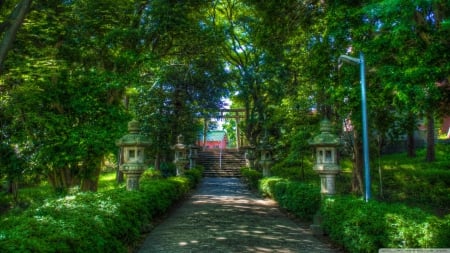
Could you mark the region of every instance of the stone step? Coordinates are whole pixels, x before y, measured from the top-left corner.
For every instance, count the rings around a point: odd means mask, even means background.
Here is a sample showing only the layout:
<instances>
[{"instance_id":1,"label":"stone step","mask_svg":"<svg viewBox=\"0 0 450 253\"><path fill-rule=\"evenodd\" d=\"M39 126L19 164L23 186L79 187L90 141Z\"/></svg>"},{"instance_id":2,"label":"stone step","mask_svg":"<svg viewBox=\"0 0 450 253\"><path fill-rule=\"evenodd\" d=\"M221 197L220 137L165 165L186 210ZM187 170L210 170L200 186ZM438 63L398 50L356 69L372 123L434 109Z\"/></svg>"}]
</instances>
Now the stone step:
<instances>
[{"instance_id":1,"label":"stone step","mask_svg":"<svg viewBox=\"0 0 450 253\"><path fill-rule=\"evenodd\" d=\"M245 162L244 153L239 151L233 150L220 150L213 149L209 150L201 151L199 153L198 164L202 165L205 169L203 173L205 177L240 177L240 168L245 166Z\"/></svg>"}]
</instances>

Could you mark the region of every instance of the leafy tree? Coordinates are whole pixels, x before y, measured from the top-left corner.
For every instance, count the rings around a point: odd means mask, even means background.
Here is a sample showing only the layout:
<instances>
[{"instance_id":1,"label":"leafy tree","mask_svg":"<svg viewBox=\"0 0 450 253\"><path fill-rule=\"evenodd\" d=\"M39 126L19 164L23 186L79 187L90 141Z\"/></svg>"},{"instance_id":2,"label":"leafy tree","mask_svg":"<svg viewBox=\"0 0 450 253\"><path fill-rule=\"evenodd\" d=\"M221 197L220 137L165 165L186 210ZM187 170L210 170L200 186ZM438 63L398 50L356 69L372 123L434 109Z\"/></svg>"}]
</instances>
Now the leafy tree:
<instances>
[{"instance_id":1,"label":"leafy tree","mask_svg":"<svg viewBox=\"0 0 450 253\"><path fill-rule=\"evenodd\" d=\"M29 154L32 164L37 164L56 189L65 189L78 184L82 190L96 190L103 157L114 150L114 140L124 133L126 123L129 118L124 112L121 101L125 85L132 80L129 75L128 66L122 55L118 57L120 50L125 51L127 39L123 32L133 18L134 5L124 1L119 4L106 1L101 2L103 15L94 15L93 10L97 9L99 1L81 1L70 3L46 2L36 4L29 16L30 21L25 24L22 32L18 34L16 49L10 60L5 65L8 70L4 77L4 81L11 86L8 104L8 113L14 118L11 129L15 129L12 137L21 152Z\"/></svg>"},{"instance_id":2,"label":"leafy tree","mask_svg":"<svg viewBox=\"0 0 450 253\"><path fill-rule=\"evenodd\" d=\"M374 59L378 74L387 87L393 90L396 95L394 101L401 102L397 104L398 113L403 116L405 127L408 133L409 139L412 139L412 132L416 124L415 118L423 114L427 120L427 161L435 160L434 149L434 119L441 95L437 90L436 83L448 78L447 74L449 66L448 61L448 54L444 53L450 44L448 38L448 25L449 5L444 1L418 1L375 1L363 9L367 17L367 28L372 34L373 38L369 43L369 50L373 51ZM408 155L414 155L411 149ZM410 149L414 148L411 144Z\"/></svg>"},{"instance_id":3,"label":"leafy tree","mask_svg":"<svg viewBox=\"0 0 450 253\"><path fill-rule=\"evenodd\" d=\"M169 147L176 142L176 137L180 134L184 134L186 144L194 143L200 130L200 119L205 115L221 107L221 98L227 95L227 84L228 76L225 70L224 62L220 56L219 46L222 36L211 24L209 6L206 2L190 1L179 3L167 1L154 1L146 4L139 30L142 35L142 57L149 59L140 70L141 78L136 88L137 93L131 102L134 106L134 112L143 123L143 128L155 142L151 148L151 153L155 154L157 168L161 161L171 161L172 152Z\"/></svg>"}]
</instances>

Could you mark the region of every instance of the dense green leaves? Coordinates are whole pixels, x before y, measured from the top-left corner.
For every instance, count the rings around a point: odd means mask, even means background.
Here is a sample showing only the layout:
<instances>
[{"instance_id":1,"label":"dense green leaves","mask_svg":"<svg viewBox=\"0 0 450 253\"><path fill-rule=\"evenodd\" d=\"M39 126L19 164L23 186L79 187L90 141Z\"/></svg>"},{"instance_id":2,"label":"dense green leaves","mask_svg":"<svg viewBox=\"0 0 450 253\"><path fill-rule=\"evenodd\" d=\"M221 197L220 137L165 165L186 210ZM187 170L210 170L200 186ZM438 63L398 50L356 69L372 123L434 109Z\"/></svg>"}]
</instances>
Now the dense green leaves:
<instances>
[{"instance_id":1,"label":"dense green leaves","mask_svg":"<svg viewBox=\"0 0 450 253\"><path fill-rule=\"evenodd\" d=\"M78 193L59 198L49 199L43 205L31 208L19 215L10 215L3 218L0 222L0 252L126 252L128 247L138 240L143 227L154 220L154 217L163 213L176 201L185 196L198 178L192 177L193 181L183 178L174 178L163 180L147 179L141 180L140 190L136 192L129 192L122 187L100 193Z\"/></svg>"},{"instance_id":2,"label":"dense green leaves","mask_svg":"<svg viewBox=\"0 0 450 253\"><path fill-rule=\"evenodd\" d=\"M368 104L370 131L379 141L378 150L391 139L397 139L405 133L411 137L419 119L426 115L432 129L435 114L444 115L448 97L445 92L448 85L449 5L443 0L423 1L384 0L362 1L255 1L251 0L189 1L140 1L84 0L80 1L46 1L34 2L18 33L14 44L5 63L0 85L1 136L10 145L17 145L17 151L31 163L27 166L48 175L55 172L71 171L71 182L60 182L58 187L82 183L85 179L95 182L101 158L111 152L115 154L114 140L123 133L126 123L132 116L140 120L144 131L154 141L149 154L158 161L172 160L170 146L174 144L177 135L184 133L187 144L194 142L200 127L199 118L214 112L221 106L223 97L231 96L235 107L245 107L247 118L239 123L250 144L257 145L265 135L275 147L279 159L302 159L308 148L302 140L309 138L319 118L328 117L338 125L350 116L356 134L349 139L355 156L355 176L360 172L360 97L358 68L354 66L338 66L338 56L344 54L355 56L360 50L365 53L367 62ZM5 22L16 1L5 1L0 16ZM430 138L429 160L433 160L433 142Z\"/></svg>"},{"instance_id":3,"label":"dense green leaves","mask_svg":"<svg viewBox=\"0 0 450 253\"><path fill-rule=\"evenodd\" d=\"M411 208L400 204L386 204L373 201L366 203L362 200L351 197L339 198L326 200L321 210L323 218L323 226L332 239L344 246L350 252L376 252L380 248L437 248L448 247L449 225L448 216L441 219L427 213L418 209Z\"/></svg>"},{"instance_id":4,"label":"dense green leaves","mask_svg":"<svg viewBox=\"0 0 450 253\"><path fill-rule=\"evenodd\" d=\"M273 198L279 203L281 207L292 213L301 219L311 221L314 215L320 209L321 197L319 186L296 181L289 180L275 177L271 178L265 178L260 181L259 188L262 193Z\"/></svg>"}]
</instances>

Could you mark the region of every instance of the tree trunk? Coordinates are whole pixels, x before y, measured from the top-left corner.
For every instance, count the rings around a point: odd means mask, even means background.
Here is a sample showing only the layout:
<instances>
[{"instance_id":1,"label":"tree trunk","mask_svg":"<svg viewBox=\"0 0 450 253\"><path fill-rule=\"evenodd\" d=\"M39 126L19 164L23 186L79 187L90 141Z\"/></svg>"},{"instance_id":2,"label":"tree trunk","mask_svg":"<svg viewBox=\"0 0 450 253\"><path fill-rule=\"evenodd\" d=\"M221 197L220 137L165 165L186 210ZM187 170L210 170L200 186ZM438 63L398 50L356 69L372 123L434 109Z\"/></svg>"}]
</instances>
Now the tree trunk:
<instances>
[{"instance_id":1,"label":"tree trunk","mask_svg":"<svg viewBox=\"0 0 450 253\"><path fill-rule=\"evenodd\" d=\"M382 148L385 142L383 136L385 135L378 135L378 166L379 184L379 194L380 198L384 198L383 189L383 178L381 160Z\"/></svg>"},{"instance_id":2,"label":"tree trunk","mask_svg":"<svg viewBox=\"0 0 450 253\"><path fill-rule=\"evenodd\" d=\"M407 156L410 157L416 157L415 145L414 132L415 131L408 131L407 136Z\"/></svg>"},{"instance_id":3,"label":"tree trunk","mask_svg":"<svg viewBox=\"0 0 450 253\"><path fill-rule=\"evenodd\" d=\"M85 192L88 191L96 192L98 189L98 185L100 170L98 170L93 177L83 179L81 182L80 190Z\"/></svg>"},{"instance_id":4,"label":"tree trunk","mask_svg":"<svg viewBox=\"0 0 450 253\"><path fill-rule=\"evenodd\" d=\"M122 171L120 171L120 166L124 163L123 160L124 155L123 154L123 149L121 148L120 147L119 152L118 163L116 171L116 182L119 184L124 182L124 175Z\"/></svg>"},{"instance_id":5,"label":"tree trunk","mask_svg":"<svg viewBox=\"0 0 450 253\"><path fill-rule=\"evenodd\" d=\"M362 194L363 192L363 162L362 149L362 145L358 131L355 130L353 131L354 135L354 143L353 141L354 149L353 147L354 154L353 161L352 180L352 191L353 193Z\"/></svg>"},{"instance_id":6,"label":"tree trunk","mask_svg":"<svg viewBox=\"0 0 450 253\"><path fill-rule=\"evenodd\" d=\"M5 60L8 52L12 45L15 39L17 32L22 24L31 6L32 0L23 0L18 4L17 4L15 8L11 14L6 22L11 23L7 29L4 33L3 37L0 44L0 72L2 69L2 67Z\"/></svg>"},{"instance_id":7,"label":"tree trunk","mask_svg":"<svg viewBox=\"0 0 450 253\"><path fill-rule=\"evenodd\" d=\"M80 190L83 191L91 191L96 192L98 188L99 174L100 176L101 168L101 163L103 155L99 157L94 157L89 160L86 165L84 173L81 173L82 176L81 181Z\"/></svg>"},{"instance_id":8,"label":"tree trunk","mask_svg":"<svg viewBox=\"0 0 450 253\"><path fill-rule=\"evenodd\" d=\"M66 167L54 170L50 172L47 176L49 182L52 186L55 191L64 191L68 189L70 187L76 186L79 182L78 178L74 175L70 166L66 166Z\"/></svg>"},{"instance_id":9,"label":"tree trunk","mask_svg":"<svg viewBox=\"0 0 450 253\"><path fill-rule=\"evenodd\" d=\"M406 127L407 131L407 157L416 157L415 142L414 133L416 129L416 116L412 113L410 112L407 117L407 123Z\"/></svg>"},{"instance_id":10,"label":"tree trunk","mask_svg":"<svg viewBox=\"0 0 450 253\"><path fill-rule=\"evenodd\" d=\"M154 167L155 165L155 170L160 171L161 171L161 156L159 152L158 152L155 158Z\"/></svg>"},{"instance_id":11,"label":"tree trunk","mask_svg":"<svg viewBox=\"0 0 450 253\"><path fill-rule=\"evenodd\" d=\"M14 202L17 203L18 201L18 190L19 186L18 184L18 180L13 179L9 179L11 180L8 180L8 193L11 194L12 194Z\"/></svg>"},{"instance_id":12,"label":"tree trunk","mask_svg":"<svg viewBox=\"0 0 450 253\"><path fill-rule=\"evenodd\" d=\"M435 139L434 120L433 114L434 113L430 112L428 113L427 114L427 149L426 160L427 162L431 162L435 161Z\"/></svg>"}]
</instances>

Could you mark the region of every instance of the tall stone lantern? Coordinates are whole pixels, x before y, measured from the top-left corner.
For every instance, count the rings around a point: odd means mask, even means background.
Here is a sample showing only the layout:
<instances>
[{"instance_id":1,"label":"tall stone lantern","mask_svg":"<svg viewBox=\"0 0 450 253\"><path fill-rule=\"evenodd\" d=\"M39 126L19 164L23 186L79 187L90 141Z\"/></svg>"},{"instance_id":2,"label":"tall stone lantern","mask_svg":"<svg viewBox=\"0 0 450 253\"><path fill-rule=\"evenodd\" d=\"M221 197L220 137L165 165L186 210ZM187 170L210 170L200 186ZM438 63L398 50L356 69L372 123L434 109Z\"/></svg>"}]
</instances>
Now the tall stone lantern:
<instances>
[{"instance_id":1,"label":"tall stone lantern","mask_svg":"<svg viewBox=\"0 0 450 253\"><path fill-rule=\"evenodd\" d=\"M124 157L123 158L124 163L120 165L119 169L123 172L126 177L126 187L128 191L139 190L139 179L146 167L145 160L145 147L150 145L151 143L145 136L140 134L140 126L139 121L133 120L128 123L128 134L124 135L123 137L116 141L116 145L122 148Z\"/></svg>"},{"instance_id":2,"label":"tall stone lantern","mask_svg":"<svg viewBox=\"0 0 450 253\"><path fill-rule=\"evenodd\" d=\"M337 148L340 144L340 140L338 136L337 136L331 132L332 129L330 121L328 119L324 119L320 124L320 129L321 133L310 140L309 144L315 148L315 164L313 169L318 173L321 179L321 192L323 196L330 196L334 195L336 191L335 186L335 179L336 175L340 173L340 167L338 163L337 154Z\"/></svg>"},{"instance_id":3,"label":"tall stone lantern","mask_svg":"<svg viewBox=\"0 0 450 253\"><path fill-rule=\"evenodd\" d=\"M184 169L185 167L189 162L187 155L187 148L185 144L183 144L184 140L184 136L180 134L177 138L177 144L176 144L171 148L174 150L175 154L174 162L176 166L176 172L177 176L179 175L183 175L184 173Z\"/></svg>"},{"instance_id":4,"label":"tall stone lantern","mask_svg":"<svg viewBox=\"0 0 450 253\"><path fill-rule=\"evenodd\" d=\"M263 176L264 177L269 177L270 175L270 168L273 163L272 154L272 149L273 149L269 144L266 137L265 136L259 148L260 154L260 158L259 163L262 168Z\"/></svg>"}]
</instances>

